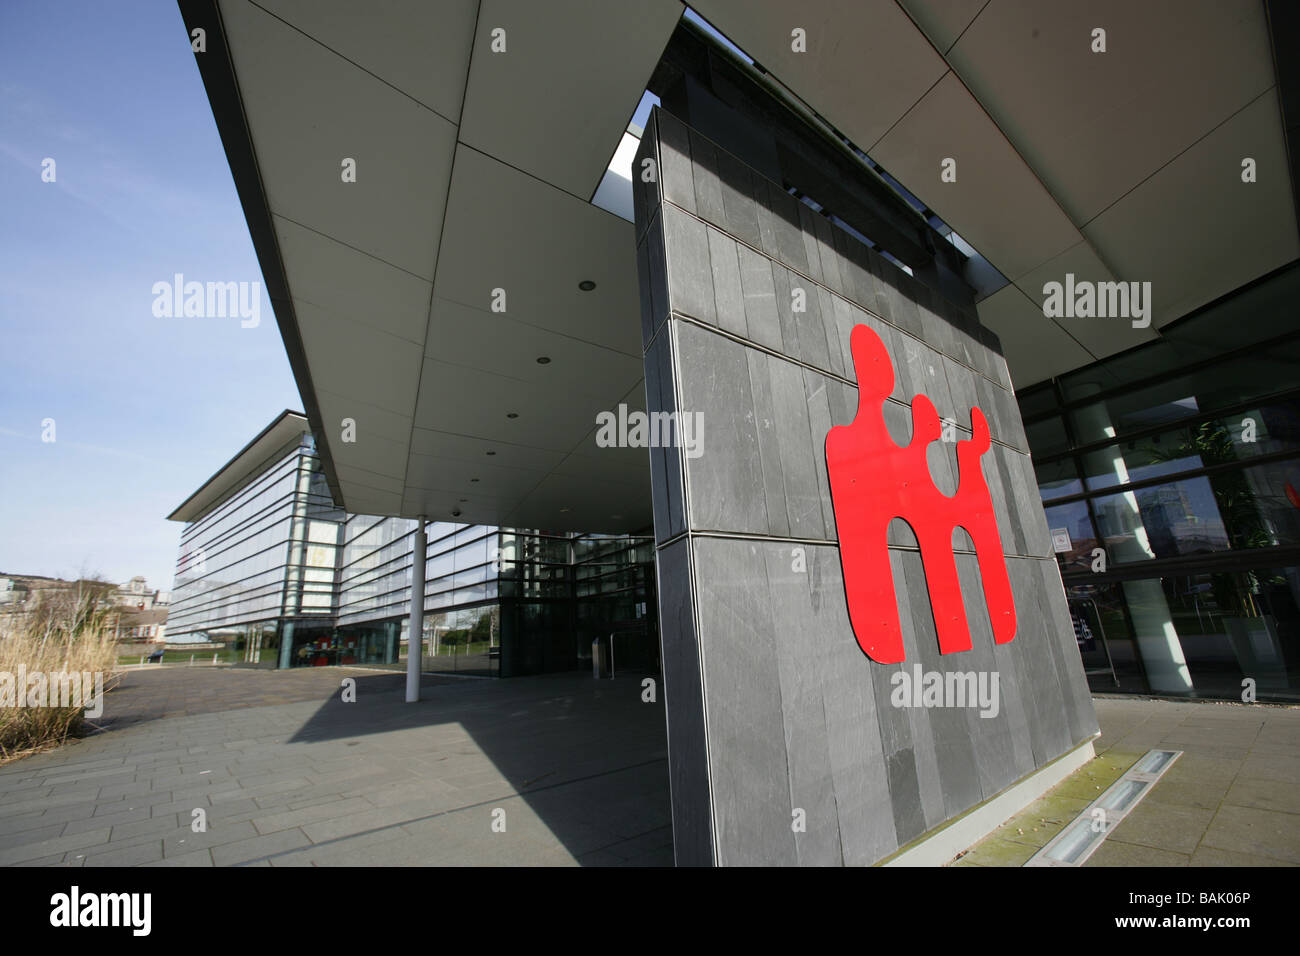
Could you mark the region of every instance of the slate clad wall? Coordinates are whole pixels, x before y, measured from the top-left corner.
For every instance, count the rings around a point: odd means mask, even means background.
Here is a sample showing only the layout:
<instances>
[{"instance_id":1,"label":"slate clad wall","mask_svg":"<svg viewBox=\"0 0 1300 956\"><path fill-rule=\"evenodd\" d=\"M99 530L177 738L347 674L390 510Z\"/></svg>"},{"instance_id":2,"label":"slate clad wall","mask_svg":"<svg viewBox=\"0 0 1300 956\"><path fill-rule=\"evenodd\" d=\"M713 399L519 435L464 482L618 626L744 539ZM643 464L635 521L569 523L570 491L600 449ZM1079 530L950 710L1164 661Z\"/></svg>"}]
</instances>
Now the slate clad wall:
<instances>
[{"instance_id":1,"label":"slate clad wall","mask_svg":"<svg viewBox=\"0 0 1300 956\"><path fill-rule=\"evenodd\" d=\"M1097 728L1017 408L995 336L956 308L669 114L656 109L644 135L633 173L650 157L658 166L657 181L636 183L636 221L648 411L703 412L702 456L689 458L676 448L651 450L675 842L678 864L870 864L1091 737ZM982 461L999 520L1019 621L1015 641L995 647L974 554L959 550L958 565L975 647L971 652L940 657L919 553L908 527L895 521L889 537L908 663L881 666L862 655L849 625L823 448L828 429L851 421L858 403L848 335L859 322L874 328L890 351L897 379L885 416L896 441L910 439L910 401L921 391L968 437L972 404L984 410L995 443ZM996 718L980 718L974 709L901 709L890 706L890 674L919 662L926 671L999 671L1002 709ZM930 448L932 474L946 493L955 490L955 445L937 443ZM793 288L805 289L807 312L791 309ZM793 809L806 811L807 832L792 832Z\"/></svg>"}]
</instances>

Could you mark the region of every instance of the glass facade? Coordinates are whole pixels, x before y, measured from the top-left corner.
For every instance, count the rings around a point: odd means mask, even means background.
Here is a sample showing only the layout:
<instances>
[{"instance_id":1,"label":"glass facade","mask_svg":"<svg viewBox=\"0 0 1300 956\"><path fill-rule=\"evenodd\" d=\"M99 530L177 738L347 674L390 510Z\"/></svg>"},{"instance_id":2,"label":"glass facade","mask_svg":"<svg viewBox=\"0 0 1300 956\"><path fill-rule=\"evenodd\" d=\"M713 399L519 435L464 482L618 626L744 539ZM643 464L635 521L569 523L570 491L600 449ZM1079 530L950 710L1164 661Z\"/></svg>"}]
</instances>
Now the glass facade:
<instances>
[{"instance_id":1,"label":"glass facade","mask_svg":"<svg viewBox=\"0 0 1300 956\"><path fill-rule=\"evenodd\" d=\"M1018 397L1080 649L1093 688L1179 696L1300 700L1300 333L1293 305L1300 293L1300 268L1292 265L1162 330L1160 340L1024 391Z\"/></svg>"},{"instance_id":2,"label":"glass facade","mask_svg":"<svg viewBox=\"0 0 1300 956\"><path fill-rule=\"evenodd\" d=\"M275 668L290 642L320 631L333 615L334 562L342 513L334 508L310 436L306 435L275 458L274 463L199 519L186 525L182 534L169 621L169 642L201 645L229 661Z\"/></svg>"},{"instance_id":3,"label":"glass facade","mask_svg":"<svg viewBox=\"0 0 1300 956\"><path fill-rule=\"evenodd\" d=\"M612 632L625 667L657 666L657 631L654 627L653 550L647 537L558 534L436 522L427 525L424 642L425 670L493 676L514 676L590 667L592 640L609 641ZM345 635L368 633L378 626L391 628L400 645L409 643L406 633L414 520L353 516L348 520L340 579L339 632ZM652 638L656 653L648 655L644 645Z\"/></svg>"},{"instance_id":4,"label":"glass facade","mask_svg":"<svg viewBox=\"0 0 1300 956\"><path fill-rule=\"evenodd\" d=\"M221 643L226 660L268 667L320 666L334 664L403 666L410 644L407 633L415 520L346 514L333 505L310 434L285 452L276 463L183 530L172 613L180 640ZM619 669L658 669L653 547L649 537L549 533L435 521L426 525L425 616L421 647L423 670L477 676L513 676L590 667L593 639L612 645Z\"/></svg>"}]
</instances>

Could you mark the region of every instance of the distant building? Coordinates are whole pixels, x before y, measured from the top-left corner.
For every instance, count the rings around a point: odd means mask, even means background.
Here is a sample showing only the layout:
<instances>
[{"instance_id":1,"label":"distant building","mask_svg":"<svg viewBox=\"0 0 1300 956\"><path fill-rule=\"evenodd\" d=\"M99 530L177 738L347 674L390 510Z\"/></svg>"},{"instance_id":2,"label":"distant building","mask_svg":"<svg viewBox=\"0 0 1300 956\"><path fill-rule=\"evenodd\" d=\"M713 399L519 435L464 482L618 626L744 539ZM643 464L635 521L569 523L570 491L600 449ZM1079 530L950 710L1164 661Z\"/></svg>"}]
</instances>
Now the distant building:
<instances>
[{"instance_id":1,"label":"distant building","mask_svg":"<svg viewBox=\"0 0 1300 956\"><path fill-rule=\"evenodd\" d=\"M281 668L330 664L391 664L400 660L407 633L417 520L349 514L333 503L308 423L303 414L285 411L168 517L186 523L180 539L170 640L175 643L217 642L233 646L242 663ZM424 576L424 669L506 677L590 667L592 640L608 641L617 630L617 653L624 666L653 668L657 661L654 570L648 536L577 534L438 521L429 523Z\"/></svg>"},{"instance_id":2,"label":"distant building","mask_svg":"<svg viewBox=\"0 0 1300 956\"><path fill-rule=\"evenodd\" d=\"M20 617L34 611L47 601L58 599L61 593L69 593L83 583L103 589L112 609L108 625L115 630L119 640L160 642L164 640L171 596L170 591L150 589L144 576L136 576L120 586L109 582L70 580L34 575L11 574L0 578L0 613Z\"/></svg>"},{"instance_id":3,"label":"distant building","mask_svg":"<svg viewBox=\"0 0 1300 956\"><path fill-rule=\"evenodd\" d=\"M113 600L118 606L134 608L139 611L150 610L159 606L166 607L170 602L170 592L159 590L150 590L147 586L146 577L137 575L131 578L127 583L120 586L113 595Z\"/></svg>"},{"instance_id":4,"label":"distant building","mask_svg":"<svg viewBox=\"0 0 1300 956\"><path fill-rule=\"evenodd\" d=\"M117 622L117 637L120 642L164 643L166 636L168 612L167 607L154 607L146 610L127 610L120 612Z\"/></svg>"}]
</instances>

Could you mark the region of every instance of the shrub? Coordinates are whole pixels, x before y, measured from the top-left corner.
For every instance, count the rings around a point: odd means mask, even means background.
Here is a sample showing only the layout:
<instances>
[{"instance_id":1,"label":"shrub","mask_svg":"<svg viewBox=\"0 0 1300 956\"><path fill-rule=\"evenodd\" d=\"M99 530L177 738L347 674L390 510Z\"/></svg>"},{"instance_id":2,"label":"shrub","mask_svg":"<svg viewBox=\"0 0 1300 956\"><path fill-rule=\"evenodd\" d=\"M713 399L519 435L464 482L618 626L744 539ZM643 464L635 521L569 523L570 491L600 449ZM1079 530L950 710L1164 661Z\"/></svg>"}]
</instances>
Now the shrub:
<instances>
[{"instance_id":1,"label":"shrub","mask_svg":"<svg viewBox=\"0 0 1300 956\"><path fill-rule=\"evenodd\" d=\"M57 694L51 694L48 706L16 706L26 695L27 688L16 684L20 668L27 673L102 673L105 693L115 684L116 646L109 595L113 587L102 582L80 581L63 590L45 592L36 608L0 618L0 673L10 675L6 681L14 681L13 698L0 702L0 763L58 745L83 730L84 706L58 706Z\"/></svg>"}]
</instances>

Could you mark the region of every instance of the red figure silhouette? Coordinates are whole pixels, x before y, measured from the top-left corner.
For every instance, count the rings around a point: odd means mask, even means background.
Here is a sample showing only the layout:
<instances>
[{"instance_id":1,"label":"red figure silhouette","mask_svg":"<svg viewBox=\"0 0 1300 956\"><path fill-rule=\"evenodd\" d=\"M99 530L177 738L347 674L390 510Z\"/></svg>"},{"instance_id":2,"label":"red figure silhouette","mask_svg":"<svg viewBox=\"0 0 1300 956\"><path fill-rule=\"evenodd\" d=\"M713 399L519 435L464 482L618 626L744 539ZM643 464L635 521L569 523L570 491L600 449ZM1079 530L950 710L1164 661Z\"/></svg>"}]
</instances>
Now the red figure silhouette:
<instances>
[{"instance_id":1,"label":"red figure silhouette","mask_svg":"<svg viewBox=\"0 0 1300 956\"><path fill-rule=\"evenodd\" d=\"M971 409L972 438L957 443L958 485L955 496L947 496L934 485L925 457L928 446L940 438L940 419L931 401L923 394L916 395L912 403L913 432L910 444L900 447L887 432L882 405L893 389L895 377L888 353L877 334L865 325L857 325L851 332L851 348L858 379L859 405L853 424L831 428L826 439L826 456L851 625L863 653L879 663L898 663L905 659L886 533L891 519L902 518L911 526L919 543L941 654L971 650L972 643L958 578L952 544L954 528L963 527L972 538L996 644L1011 642L1016 632L1016 613L991 496L979 460L991 445L985 417L977 407Z\"/></svg>"}]
</instances>

